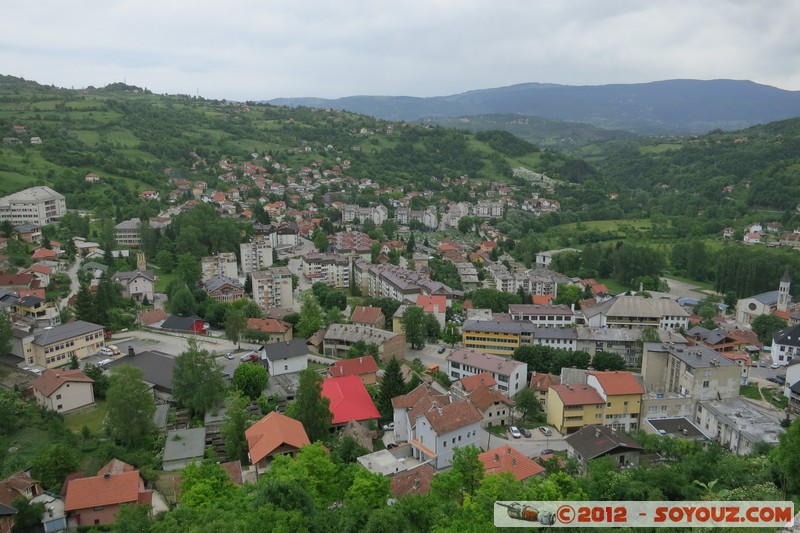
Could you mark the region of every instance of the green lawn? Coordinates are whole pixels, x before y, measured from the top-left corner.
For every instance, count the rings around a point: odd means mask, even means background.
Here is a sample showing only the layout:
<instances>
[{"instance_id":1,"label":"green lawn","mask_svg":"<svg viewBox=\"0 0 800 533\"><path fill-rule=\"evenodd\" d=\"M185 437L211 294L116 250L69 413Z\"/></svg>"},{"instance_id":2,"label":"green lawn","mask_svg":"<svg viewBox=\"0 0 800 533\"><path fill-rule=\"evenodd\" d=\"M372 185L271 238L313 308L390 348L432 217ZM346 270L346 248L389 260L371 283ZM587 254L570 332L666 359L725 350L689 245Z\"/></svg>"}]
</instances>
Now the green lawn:
<instances>
[{"instance_id":1,"label":"green lawn","mask_svg":"<svg viewBox=\"0 0 800 533\"><path fill-rule=\"evenodd\" d=\"M757 385L754 383L750 383L747 385L740 387L740 396L750 399L757 400L761 400L762 398L759 392Z\"/></svg>"},{"instance_id":2,"label":"green lawn","mask_svg":"<svg viewBox=\"0 0 800 533\"><path fill-rule=\"evenodd\" d=\"M88 427L92 433L98 433L102 428L103 422L107 413L107 406L105 400L97 400L95 408L73 413L69 413L64 416L65 426L69 429L76 432L80 432L84 426Z\"/></svg>"},{"instance_id":3,"label":"green lawn","mask_svg":"<svg viewBox=\"0 0 800 533\"><path fill-rule=\"evenodd\" d=\"M7 459L0 464L0 477L4 478L17 470L30 467L34 458L51 443L50 437L47 431L37 426L27 427L13 434L11 438L4 436L0 438L0 445L4 452L9 452L9 459L13 456L13 460Z\"/></svg>"},{"instance_id":4,"label":"green lawn","mask_svg":"<svg viewBox=\"0 0 800 533\"><path fill-rule=\"evenodd\" d=\"M770 388L765 387L760 390L765 399L776 407L780 409L785 409L788 404L788 400L783 394L783 387L768 387Z\"/></svg>"}]
</instances>

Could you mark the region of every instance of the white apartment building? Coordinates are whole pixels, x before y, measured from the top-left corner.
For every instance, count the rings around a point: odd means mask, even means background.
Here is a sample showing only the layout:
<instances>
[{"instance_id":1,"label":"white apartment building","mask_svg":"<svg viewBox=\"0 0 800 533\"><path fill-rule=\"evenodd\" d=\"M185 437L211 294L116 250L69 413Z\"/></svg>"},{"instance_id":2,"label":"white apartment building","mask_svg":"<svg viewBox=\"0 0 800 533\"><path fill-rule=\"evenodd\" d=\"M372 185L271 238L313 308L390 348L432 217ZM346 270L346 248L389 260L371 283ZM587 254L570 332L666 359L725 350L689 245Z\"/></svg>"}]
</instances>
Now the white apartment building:
<instances>
[{"instance_id":1,"label":"white apartment building","mask_svg":"<svg viewBox=\"0 0 800 533\"><path fill-rule=\"evenodd\" d=\"M219 276L230 278L238 278L238 264L236 258L235 253L231 252L224 252L213 256L201 257L202 280L206 281Z\"/></svg>"},{"instance_id":2,"label":"white apartment building","mask_svg":"<svg viewBox=\"0 0 800 533\"><path fill-rule=\"evenodd\" d=\"M318 282L323 282L334 288L350 288L350 258L338 254L328 253L310 253L303 256L301 265L303 274L312 284Z\"/></svg>"},{"instance_id":3,"label":"white apartment building","mask_svg":"<svg viewBox=\"0 0 800 533\"><path fill-rule=\"evenodd\" d=\"M504 357L466 349L459 349L446 357L448 364L447 375L454 381L469 376L485 372L491 373L497 384L497 389L507 396L512 397L527 386L527 364Z\"/></svg>"},{"instance_id":4,"label":"white apartment building","mask_svg":"<svg viewBox=\"0 0 800 533\"><path fill-rule=\"evenodd\" d=\"M14 226L31 223L43 226L58 221L66 212L65 197L51 188L44 186L34 187L0 198L0 221L9 220Z\"/></svg>"},{"instance_id":5,"label":"white apartment building","mask_svg":"<svg viewBox=\"0 0 800 533\"><path fill-rule=\"evenodd\" d=\"M270 242L266 240L256 240L249 243L244 243L240 244L241 269L244 275L260 270L271 267L273 263L273 249Z\"/></svg>"},{"instance_id":6,"label":"white apartment building","mask_svg":"<svg viewBox=\"0 0 800 533\"><path fill-rule=\"evenodd\" d=\"M256 271L251 273L253 299L258 306L265 309L272 308L293 308L294 302L291 272L285 267L277 267L264 270Z\"/></svg>"}]
</instances>

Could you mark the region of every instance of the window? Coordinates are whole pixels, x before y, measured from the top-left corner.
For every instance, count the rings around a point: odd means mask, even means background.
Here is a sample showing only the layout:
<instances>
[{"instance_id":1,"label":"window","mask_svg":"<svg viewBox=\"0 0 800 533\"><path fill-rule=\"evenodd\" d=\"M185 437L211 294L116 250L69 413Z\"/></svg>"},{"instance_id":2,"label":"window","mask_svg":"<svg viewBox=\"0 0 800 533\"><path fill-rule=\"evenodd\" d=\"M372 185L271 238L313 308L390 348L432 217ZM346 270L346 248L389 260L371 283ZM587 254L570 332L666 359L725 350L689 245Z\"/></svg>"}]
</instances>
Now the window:
<instances>
[{"instance_id":1,"label":"window","mask_svg":"<svg viewBox=\"0 0 800 533\"><path fill-rule=\"evenodd\" d=\"M607 407L611 407L611 403L609 401L606 405Z\"/></svg>"},{"instance_id":2,"label":"window","mask_svg":"<svg viewBox=\"0 0 800 533\"><path fill-rule=\"evenodd\" d=\"M667 405L662 405L661 408L662 411L667 411Z\"/></svg>"},{"instance_id":3,"label":"window","mask_svg":"<svg viewBox=\"0 0 800 533\"><path fill-rule=\"evenodd\" d=\"M454 436L452 439L452 443L455 444L456 440L456 439Z\"/></svg>"},{"instance_id":4,"label":"window","mask_svg":"<svg viewBox=\"0 0 800 533\"><path fill-rule=\"evenodd\" d=\"M447 447L447 441L445 441L447 440L443 441L443 447Z\"/></svg>"},{"instance_id":5,"label":"window","mask_svg":"<svg viewBox=\"0 0 800 533\"><path fill-rule=\"evenodd\" d=\"M61 410L63 406L62 404L58 404L57 406L57 410Z\"/></svg>"},{"instance_id":6,"label":"window","mask_svg":"<svg viewBox=\"0 0 800 533\"><path fill-rule=\"evenodd\" d=\"M705 381L703 381L702 387L704 388L708 388L709 386L709 381L707 380Z\"/></svg>"},{"instance_id":7,"label":"window","mask_svg":"<svg viewBox=\"0 0 800 533\"><path fill-rule=\"evenodd\" d=\"M624 406L628 406L629 401L628 403L628 401L624 401Z\"/></svg>"},{"instance_id":8,"label":"window","mask_svg":"<svg viewBox=\"0 0 800 533\"><path fill-rule=\"evenodd\" d=\"M284 365L284 370L287 371L288 371L288 365Z\"/></svg>"}]
</instances>

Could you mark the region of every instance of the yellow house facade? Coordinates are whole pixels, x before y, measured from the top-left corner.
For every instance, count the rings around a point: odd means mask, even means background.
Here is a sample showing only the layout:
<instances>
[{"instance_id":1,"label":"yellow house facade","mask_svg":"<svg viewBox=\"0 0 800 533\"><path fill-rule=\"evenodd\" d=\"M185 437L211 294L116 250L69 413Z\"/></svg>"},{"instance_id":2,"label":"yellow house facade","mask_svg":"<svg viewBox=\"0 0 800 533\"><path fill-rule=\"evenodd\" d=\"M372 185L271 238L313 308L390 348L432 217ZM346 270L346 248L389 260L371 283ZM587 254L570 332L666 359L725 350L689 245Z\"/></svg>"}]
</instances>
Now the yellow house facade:
<instances>
[{"instance_id":1,"label":"yellow house facade","mask_svg":"<svg viewBox=\"0 0 800 533\"><path fill-rule=\"evenodd\" d=\"M473 321L466 321L462 327L462 341L464 348L478 350L485 353L510 356L521 344L520 324L511 322Z\"/></svg>"},{"instance_id":2,"label":"yellow house facade","mask_svg":"<svg viewBox=\"0 0 800 533\"><path fill-rule=\"evenodd\" d=\"M35 335L27 337L22 340L22 349L26 363L48 368L54 368L67 365L74 354L79 360L98 353L105 345L103 326L83 321L77 321L67 324L47 329Z\"/></svg>"},{"instance_id":3,"label":"yellow house facade","mask_svg":"<svg viewBox=\"0 0 800 533\"><path fill-rule=\"evenodd\" d=\"M601 424L604 419L604 412L605 402L595 389L584 384L570 385L553 385L548 389L546 405L547 422L558 430L562 435L572 433L587 425L596 424Z\"/></svg>"}]
</instances>

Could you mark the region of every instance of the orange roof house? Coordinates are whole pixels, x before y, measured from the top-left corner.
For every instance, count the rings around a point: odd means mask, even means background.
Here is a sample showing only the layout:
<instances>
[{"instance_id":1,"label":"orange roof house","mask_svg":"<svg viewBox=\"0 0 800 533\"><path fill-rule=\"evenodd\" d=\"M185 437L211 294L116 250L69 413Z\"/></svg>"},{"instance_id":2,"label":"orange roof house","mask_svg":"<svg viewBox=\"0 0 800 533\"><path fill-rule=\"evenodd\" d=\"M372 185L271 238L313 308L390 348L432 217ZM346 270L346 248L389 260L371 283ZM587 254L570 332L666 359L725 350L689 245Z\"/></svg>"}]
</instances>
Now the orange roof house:
<instances>
[{"instance_id":1,"label":"orange roof house","mask_svg":"<svg viewBox=\"0 0 800 533\"><path fill-rule=\"evenodd\" d=\"M415 468L394 475L391 479L390 491L394 497L399 499L408 494L427 494L430 489L430 482L436 471L433 467L427 464L423 464Z\"/></svg>"},{"instance_id":2,"label":"orange roof house","mask_svg":"<svg viewBox=\"0 0 800 533\"><path fill-rule=\"evenodd\" d=\"M379 328L383 328L385 324L385 318L380 307L364 306L356 306L351 317L351 323L359 325L365 325Z\"/></svg>"},{"instance_id":3,"label":"orange roof house","mask_svg":"<svg viewBox=\"0 0 800 533\"><path fill-rule=\"evenodd\" d=\"M145 490L144 482L137 470L119 461L113 460L102 468L97 476L70 480L66 490L65 505L65 511L72 516L79 525L101 525L114 523L120 506L124 504L152 504L152 491Z\"/></svg>"},{"instance_id":4,"label":"orange roof house","mask_svg":"<svg viewBox=\"0 0 800 533\"><path fill-rule=\"evenodd\" d=\"M287 342L293 340L293 329L291 324L275 318L248 318L246 329L248 329L270 334L269 342Z\"/></svg>"},{"instance_id":5,"label":"orange roof house","mask_svg":"<svg viewBox=\"0 0 800 533\"><path fill-rule=\"evenodd\" d=\"M631 395L644 394L644 389L631 372L623 371L608 371L606 372L589 372L589 375L594 376L600 384L606 395Z\"/></svg>"},{"instance_id":6,"label":"orange roof house","mask_svg":"<svg viewBox=\"0 0 800 533\"><path fill-rule=\"evenodd\" d=\"M33 381L31 385L37 403L44 408L63 413L88 406L93 405L95 400L92 386L93 380L87 376L79 369L46 369L43 374Z\"/></svg>"},{"instance_id":7,"label":"orange roof house","mask_svg":"<svg viewBox=\"0 0 800 533\"><path fill-rule=\"evenodd\" d=\"M504 472L510 472L516 479L521 481L545 472L545 468L508 445L505 445L482 453L477 457L484 464L485 474L498 474Z\"/></svg>"},{"instance_id":8,"label":"orange roof house","mask_svg":"<svg viewBox=\"0 0 800 533\"><path fill-rule=\"evenodd\" d=\"M372 356L368 355L366 356L350 359L338 360L328 371L330 377L357 376L361 379L365 386L377 383L377 374L378 368L377 364Z\"/></svg>"},{"instance_id":9,"label":"orange roof house","mask_svg":"<svg viewBox=\"0 0 800 533\"><path fill-rule=\"evenodd\" d=\"M22 497L30 499L40 495L42 491L37 481L32 478L24 471L19 471L0 482L0 504L10 505L16 499Z\"/></svg>"},{"instance_id":10,"label":"orange roof house","mask_svg":"<svg viewBox=\"0 0 800 533\"><path fill-rule=\"evenodd\" d=\"M294 456L301 447L311 443L301 422L288 417L277 412L272 411L245 431L245 436L248 443L250 462L257 466L257 473L262 473L274 456L288 454Z\"/></svg>"}]
</instances>

